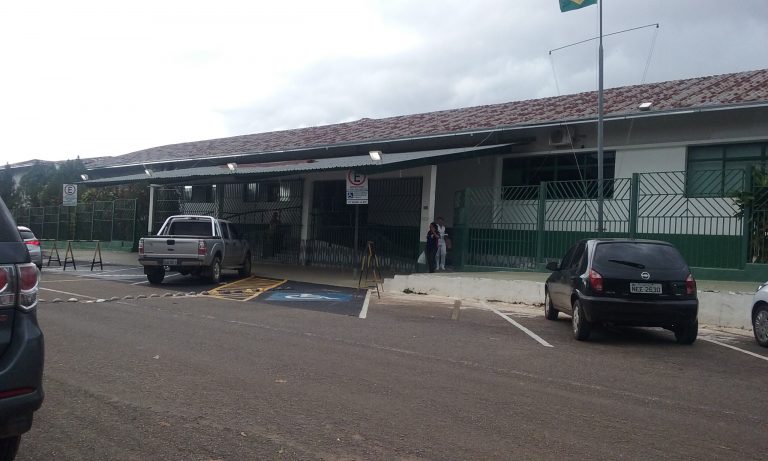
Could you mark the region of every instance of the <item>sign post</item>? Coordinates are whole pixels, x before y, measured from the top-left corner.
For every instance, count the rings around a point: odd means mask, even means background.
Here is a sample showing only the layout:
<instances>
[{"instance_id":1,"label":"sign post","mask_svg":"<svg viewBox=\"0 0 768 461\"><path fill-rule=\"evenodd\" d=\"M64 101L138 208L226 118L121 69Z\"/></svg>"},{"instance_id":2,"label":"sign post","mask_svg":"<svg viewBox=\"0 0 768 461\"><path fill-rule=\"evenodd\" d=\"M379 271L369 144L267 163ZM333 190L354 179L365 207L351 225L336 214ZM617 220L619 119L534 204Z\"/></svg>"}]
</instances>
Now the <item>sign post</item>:
<instances>
[{"instance_id":1,"label":"sign post","mask_svg":"<svg viewBox=\"0 0 768 461\"><path fill-rule=\"evenodd\" d=\"M354 239L353 250L356 259L358 253L359 211L359 205L368 205L368 179L366 175L353 170L349 170L346 177L346 203L349 205L355 205L355 218ZM353 265L355 273L358 264Z\"/></svg>"},{"instance_id":2,"label":"sign post","mask_svg":"<svg viewBox=\"0 0 768 461\"><path fill-rule=\"evenodd\" d=\"M71 184L63 184L63 197L62 206L77 206L77 185Z\"/></svg>"}]
</instances>

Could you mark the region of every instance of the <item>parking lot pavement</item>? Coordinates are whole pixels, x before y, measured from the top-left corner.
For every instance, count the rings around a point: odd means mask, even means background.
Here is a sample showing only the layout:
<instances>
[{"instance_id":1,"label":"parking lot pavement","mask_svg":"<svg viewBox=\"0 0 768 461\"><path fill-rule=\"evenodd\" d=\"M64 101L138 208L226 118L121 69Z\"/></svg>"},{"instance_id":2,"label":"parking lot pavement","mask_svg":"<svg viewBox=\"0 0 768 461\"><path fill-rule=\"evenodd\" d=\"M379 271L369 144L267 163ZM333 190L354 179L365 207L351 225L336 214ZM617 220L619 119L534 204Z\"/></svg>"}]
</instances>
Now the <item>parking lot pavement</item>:
<instances>
[{"instance_id":1,"label":"parking lot pavement","mask_svg":"<svg viewBox=\"0 0 768 461\"><path fill-rule=\"evenodd\" d=\"M220 284L213 284L198 277L169 273L161 285L150 285L140 266L111 265L102 271L50 269L44 269L41 285L41 297L45 303L57 299L63 302L74 298L81 302L101 302L162 296L201 296L223 300L243 302L259 302L283 308L293 308L318 311L344 315L359 316L365 299L365 291L342 287L255 276L241 278L235 273L223 272Z\"/></svg>"},{"instance_id":2,"label":"parking lot pavement","mask_svg":"<svg viewBox=\"0 0 768 461\"><path fill-rule=\"evenodd\" d=\"M372 298L367 320L306 306L339 303L351 293L287 282L251 300L236 302L215 297L160 297L103 303L41 303L38 317L46 335L46 401L24 441L18 459L381 459L761 459L768 448L765 384L768 362L702 339L691 346L677 345L671 332L650 329L598 329L589 343L574 341L568 317L549 322L538 307L489 304L553 346L547 348L493 310L464 309L458 321L451 320L452 300L421 296ZM43 278L43 287L101 297L106 293L114 296L148 290L163 294L164 288L138 286L104 277L97 279L50 273Z\"/></svg>"},{"instance_id":3,"label":"parking lot pavement","mask_svg":"<svg viewBox=\"0 0 768 461\"><path fill-rule=\"evenodd\" d=\"M142 266L136 265L112 264L105 264L103 270L96 269L91 272L90 265L78 265L77 270L71 267L42 267L42 280L61 280L65 275L70 279L74 278L91 279L110 281L146 287L150 285L143 271ZM166 276L162 285L154 286L169 290L186 287L200 287L200 291L218 286L216 284L208 283L205 279L182 275L171 271ZM238 278L236 273L224 271L222 275L222 282L234 281Z\"/></svg>"},{"instance_id":4,"label":"parking lot pavement","mask_svg":"<svg viewBox=\"0 0 768 461\"><path fill-rule=\"evenodd\" d=\"M545 320L543 313L543 307L523 304L509 304L497 302L478 302L472 301L464 304L462 313L469 309L488 310L495 313L507 326L524 340L532 341L544 347L570 347L575 343L571 331L571 318L560 313L556 322ZM768 361L768 350L757 345L750 331L718 328L702 325L699 330L699 343L706 343L705 347L723 348L724 354L732 354L733 359ZM658 328L639 328L602 326L596 328L588 343L625 345L635 343L639 345L647 344L653 346L664 344L674 347L683 347L677 345L672 332ZM387 293L383 302L390 305L412 306L416 304L430 304L440 307L447 315L453 307L454 299L436 296L408 295Z\"/></svg>"}]
</instances>

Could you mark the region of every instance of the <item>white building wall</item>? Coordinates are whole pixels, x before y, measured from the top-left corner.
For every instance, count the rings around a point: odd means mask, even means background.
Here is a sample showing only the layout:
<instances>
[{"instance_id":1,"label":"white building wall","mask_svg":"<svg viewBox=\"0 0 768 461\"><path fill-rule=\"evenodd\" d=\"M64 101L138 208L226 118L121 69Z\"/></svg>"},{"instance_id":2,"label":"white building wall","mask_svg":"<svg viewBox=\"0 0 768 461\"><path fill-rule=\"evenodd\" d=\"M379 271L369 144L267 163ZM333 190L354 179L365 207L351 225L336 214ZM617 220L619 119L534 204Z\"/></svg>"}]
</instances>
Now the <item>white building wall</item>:
<instances>
[{"instance_id":1,"label":"white building wall","mask_svg":"<svg viewBox=\"0 0 768 461\"><path fill-rule=\"evenodd\" d=\"M674 147L644 148L640 149L624 149L616 150L615 165L615 178L631 178L633 173L667 172L676 171L686 171L686 146L676 146Z\"/></svg>"}]
</instances>

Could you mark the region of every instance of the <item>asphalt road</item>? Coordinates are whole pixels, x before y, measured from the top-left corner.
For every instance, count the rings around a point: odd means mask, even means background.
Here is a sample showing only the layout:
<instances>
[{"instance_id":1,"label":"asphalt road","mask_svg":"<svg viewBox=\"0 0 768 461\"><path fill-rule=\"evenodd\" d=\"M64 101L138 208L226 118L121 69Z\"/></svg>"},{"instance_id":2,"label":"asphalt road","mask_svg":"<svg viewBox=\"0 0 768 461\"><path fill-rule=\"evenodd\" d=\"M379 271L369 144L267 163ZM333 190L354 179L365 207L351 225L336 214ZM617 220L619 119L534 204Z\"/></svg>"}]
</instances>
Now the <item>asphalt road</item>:
<instances>
[{"instance_id":1,"label":"asphalt road","mask_svg":"<svg viewBox=\"0 0 768 461\"><path fill-rule=\"evenodd\" d=\"M421 297L373 299L365 319L357 318L355 309L341 310L307 300L267 302L264 294L248 301L185 296L94 302L105 298L169 293L169 287L150 287L115 278L85 279L69 273L44 273L38 319L46 335L45 404L37 414L32 431L24 436L17 460L250 460L273 459L395 460L564 459L765 459L768 448L768 361L703 339L690 346L677 345L671 332L642 329L600 329L587 344L572 340L569 320L546 321L539 311L495 305L551 347L547 347L495 312L465 309L459 321L450 320L449 305ZM727 336L707 338L765 357L768 353L748 339ZM78 298L77 302L51 303L54 296Z\"/></svg>"}]
</instances>

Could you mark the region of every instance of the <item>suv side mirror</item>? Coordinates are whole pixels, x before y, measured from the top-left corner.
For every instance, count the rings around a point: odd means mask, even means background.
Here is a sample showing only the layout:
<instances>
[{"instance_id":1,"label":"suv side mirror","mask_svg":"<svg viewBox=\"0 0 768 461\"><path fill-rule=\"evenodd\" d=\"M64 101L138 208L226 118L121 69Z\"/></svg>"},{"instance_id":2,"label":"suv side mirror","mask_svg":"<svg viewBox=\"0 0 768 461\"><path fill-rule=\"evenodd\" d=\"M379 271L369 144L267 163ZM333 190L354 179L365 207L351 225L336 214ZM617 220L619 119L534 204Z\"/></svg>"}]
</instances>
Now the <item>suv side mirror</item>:
<instances>
[{"instance_id":1,"label":"suv side mirror","mask_svg":"<svg viewBox=\"0 0 768 461\"><path fill-rule=\"evenodd\" d=\"M554 261L550 261L546 266L546 269L551 271L555 271L559 270L559 265L558 263Z\"/></svg>"}]
</instances>

